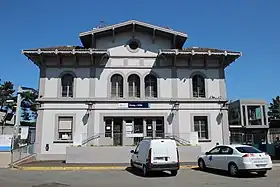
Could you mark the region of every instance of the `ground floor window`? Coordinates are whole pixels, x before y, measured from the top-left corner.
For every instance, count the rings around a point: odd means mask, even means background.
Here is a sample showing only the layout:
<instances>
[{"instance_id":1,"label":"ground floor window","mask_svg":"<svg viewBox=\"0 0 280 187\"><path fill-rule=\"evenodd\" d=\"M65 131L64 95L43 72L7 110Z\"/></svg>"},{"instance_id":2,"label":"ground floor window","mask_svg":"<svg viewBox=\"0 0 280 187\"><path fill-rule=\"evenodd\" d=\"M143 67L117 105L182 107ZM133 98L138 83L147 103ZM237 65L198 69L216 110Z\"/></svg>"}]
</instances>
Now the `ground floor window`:
<instances>
[{"instance_id":1,"label":"ground floor window","mask_svg":"<svg viewBox=\"0 0 280 187\"><path fill-rule=\"evenodd\" d=\"M58 117L58 139L61 140L72 140L73 136L73 117L71 116L68 117L64 116L62 117Z\"/></svg>"},{"instance_id":2,"label":"ground floor window","mask_svg":"<svg viewBox=\"0 0 280 187\"><path fill-rule=\"evenodd\" d=\"M194 131L197 132L198 132L198 139L202 140L205 139L209 139L208 124L208 120L207 116L194 116Z\"/></svg>"}]
</instances>

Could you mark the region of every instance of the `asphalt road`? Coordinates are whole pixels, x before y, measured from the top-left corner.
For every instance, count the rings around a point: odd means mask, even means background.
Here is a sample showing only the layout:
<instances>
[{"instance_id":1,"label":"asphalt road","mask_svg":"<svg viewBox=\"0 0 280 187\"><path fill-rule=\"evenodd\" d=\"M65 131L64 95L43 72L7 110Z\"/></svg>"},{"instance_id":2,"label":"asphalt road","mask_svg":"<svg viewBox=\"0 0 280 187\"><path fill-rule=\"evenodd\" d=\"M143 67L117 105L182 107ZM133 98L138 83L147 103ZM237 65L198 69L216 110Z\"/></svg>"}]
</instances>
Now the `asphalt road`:
<instances>
[{"instance_id":1,"label":"asphalt road","mask_svg":"<svg viewBox=\"0 0 280 187\"><path fill-rule=\"evenodd\" d=\"M238 178L227 177L224 172L204 172L191 169L181 169L176 177L172 177L167 174L161 173L155 173L147 178L143 178L138 171L133 170L125 171L127 170L120 171L116 170L108 171L24 171L4 169L0 170L0 186L7 187L13 186L20 187L65 187L70 186L81 187L85 186L102 187L141 187L145 186L154 187L198 187L212 186L219 187L234 187L238 186L247 187L280 187L280 167L268 173L266 177L262 177L260 178L254 175L249 175Z\"/></svg>"}]
</instances>

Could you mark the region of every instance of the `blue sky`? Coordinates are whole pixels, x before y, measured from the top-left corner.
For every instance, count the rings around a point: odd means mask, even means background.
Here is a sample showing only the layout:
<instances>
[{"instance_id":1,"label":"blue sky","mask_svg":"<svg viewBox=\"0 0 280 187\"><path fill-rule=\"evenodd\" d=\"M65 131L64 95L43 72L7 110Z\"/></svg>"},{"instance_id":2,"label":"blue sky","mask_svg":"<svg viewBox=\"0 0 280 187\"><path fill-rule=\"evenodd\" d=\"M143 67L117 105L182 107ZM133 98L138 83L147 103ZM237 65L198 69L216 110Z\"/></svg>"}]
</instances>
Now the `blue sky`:
<instances>
[{"instance_id":1,"label":"blue sky","mask_svg":"<svg viewBox=\"0 0 280 187\"><path fill-rule=\"evenodd\" d=\"M2 0L0 4L0 19L1 23L0 46L1 54L0 61L1 65L0 76L1 80L9 80L17 84L37 88L39 75L38 68L20 53L22 49L61 45L81 45L78 36L79 32L86 31L97 26L100 20L112 24L127 20L134 19L154 24L167 26L176 30L188 32L189 38L184 47L195 46L219 48L243 52L243 56L226 69L226 78L228 97L232 100L240 98L256 98L269 100L279 94L279 82L280 64L279 57L280 49L279 45L280 41L280 1L268 1L269 3L259 0L211 1L207 0L197 1L175 0L171 1L163 0L156 0L150 1L146 0L132 1L127 0L111 1L101 1L85 0L81 1L59 0L49 0L45 1L31 0L26 1L18 0Z\"/></svg>"}]
</instances>

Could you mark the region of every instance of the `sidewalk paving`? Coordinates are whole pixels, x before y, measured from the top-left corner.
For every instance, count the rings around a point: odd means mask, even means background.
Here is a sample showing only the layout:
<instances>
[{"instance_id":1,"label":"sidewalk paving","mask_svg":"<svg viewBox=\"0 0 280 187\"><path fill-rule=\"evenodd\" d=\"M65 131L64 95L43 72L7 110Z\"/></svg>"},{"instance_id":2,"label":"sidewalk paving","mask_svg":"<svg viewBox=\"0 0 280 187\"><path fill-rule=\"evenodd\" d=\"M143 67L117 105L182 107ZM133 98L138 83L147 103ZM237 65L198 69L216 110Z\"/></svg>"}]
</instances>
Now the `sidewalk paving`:
<instances>
[{"instance_id":1,"label":"sidewalk paving","mask_svg":"<svg viewBox=\"0 0 280 187\"><path fill-rule=\"evenodd\" d=\"M23 163L18 165L14 165L11 167L21 170L124 170L131 166L127 163L76 163L72 164L66 163L62 160L53 160L51 161L32 161L27 163ZM195 162L182 162L180 168L182 169L195 168L197 167L197 163ZM275 167L279 167L280 165L280 160L273 161L273 166Z\"/></svg>"},{"instance_id":2,"label":"sidewalk paving","mask_svg":"<svg viewBox=\"0 0 280 187\"><path fill-rule=\"evenodd\" d=\"M87 163L78 163L73 164L65 163L65 161L60 160L57 160L53 161L34 161L17 165L15 165L12 167L21 170L109 170L124 170L131 166L127 163L93 163L95 164ZM197 167L197 163L195 162L185 162L180 164L182 169L193 168Z\"/></svg>"}]
</instances>

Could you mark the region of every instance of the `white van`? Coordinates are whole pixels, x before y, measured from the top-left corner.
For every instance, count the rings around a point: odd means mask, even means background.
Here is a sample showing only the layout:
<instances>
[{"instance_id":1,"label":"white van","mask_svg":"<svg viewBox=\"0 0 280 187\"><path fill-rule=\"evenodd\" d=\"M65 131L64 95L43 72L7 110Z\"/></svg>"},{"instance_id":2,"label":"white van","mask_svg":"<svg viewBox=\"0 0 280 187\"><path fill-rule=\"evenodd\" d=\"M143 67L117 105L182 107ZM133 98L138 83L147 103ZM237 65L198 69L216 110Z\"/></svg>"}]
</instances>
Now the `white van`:
<instances>
[{"instance_id":1,"label":"white van","mask_svg":"<svg viewBox=\"0 0 280 187\"><path fill-rule=\"evenodd\" d=\"M144 177L145 176L147 176L150 171L170 171L172 176L176 176L179 169L180 168L179 157L178 149L175 141L171 139L144 139L138 144L135 150L131 150L132 154L130 164L131 162L131 167L139 168L142 169Z\"/></svg>"}]
</instances>

